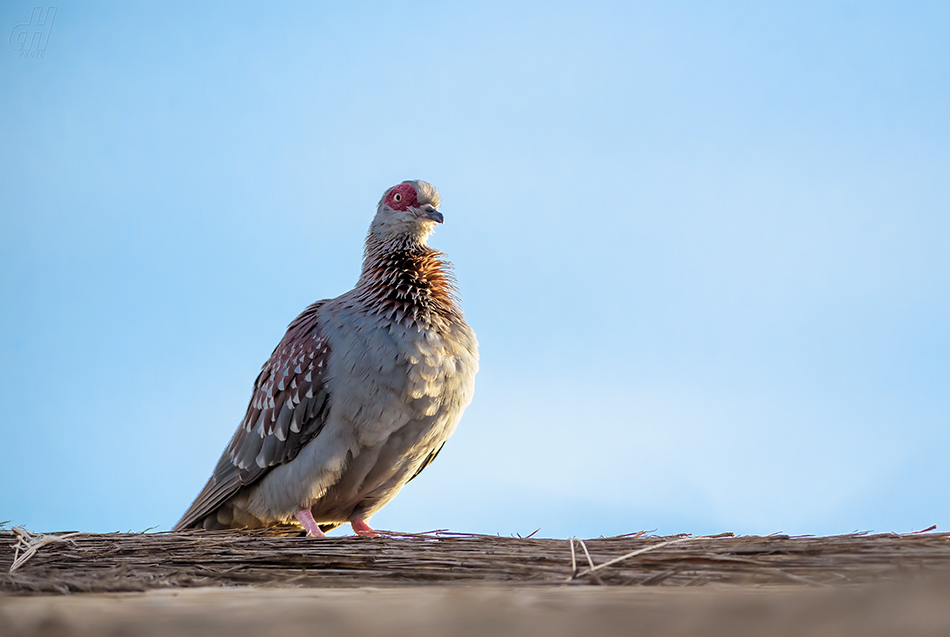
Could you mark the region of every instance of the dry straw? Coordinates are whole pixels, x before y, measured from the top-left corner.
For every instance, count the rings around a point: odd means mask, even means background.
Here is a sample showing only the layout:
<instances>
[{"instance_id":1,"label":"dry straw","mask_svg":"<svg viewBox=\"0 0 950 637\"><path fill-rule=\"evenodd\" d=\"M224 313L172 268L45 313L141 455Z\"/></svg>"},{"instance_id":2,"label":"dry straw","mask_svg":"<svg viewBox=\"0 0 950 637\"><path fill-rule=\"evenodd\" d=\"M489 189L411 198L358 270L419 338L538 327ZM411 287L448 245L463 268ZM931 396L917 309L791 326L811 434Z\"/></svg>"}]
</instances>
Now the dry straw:
<instances>
[{"instance_id":1,"label":"dry straw","mask_svg":"<svg viewBox=\"0 0 950 637\"><path fill-rule=\"evenodd\" d=\"M93 591L98 592L146 590L152 588L240 585L310 587L388 585L503 583L522 585L652 585L679 586L709 584L855 584L950 569L950 538L944 533L849 535L823 537L753 536L650 536L643 533L586 540L500 537L435 531L422 534L385 533L379 538L340 537L323 539L300 537L298 529L284 528L250 531L123 534L35 534L18 527L11 531L0 531L0 592L24 593Z\"/></svg>"}]
</instances>

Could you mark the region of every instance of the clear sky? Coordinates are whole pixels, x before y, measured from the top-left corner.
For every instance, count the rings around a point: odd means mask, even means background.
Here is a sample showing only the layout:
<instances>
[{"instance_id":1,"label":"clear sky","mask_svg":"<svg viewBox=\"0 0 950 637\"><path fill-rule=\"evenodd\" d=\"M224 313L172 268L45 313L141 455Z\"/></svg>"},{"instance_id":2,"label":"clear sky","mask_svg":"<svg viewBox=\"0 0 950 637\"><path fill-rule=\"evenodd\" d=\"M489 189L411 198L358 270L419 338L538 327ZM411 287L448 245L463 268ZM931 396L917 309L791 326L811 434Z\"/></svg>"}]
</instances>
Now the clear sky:
<instances>
[{"instance_id":1,"label":"clear sky","mask_svg":"<svg viewBox=\"0 0 950 637\"><path fill-rule=\"evenodd\" d=\"M445 222L430 241L455 263L465 315L480 337L481 364L474 401L438 460L372 520L383 529L592 536L638 531L814 534L950 528L950 8L947 2L643 3L313 3L290 4L60 3L40 58L15 51L34 4L13 0L0 5L0 436L0 518L39 531L169 529L202 487L246 408L253 379L292 319L310 302L346 292L358 278L364 234L383 190L405 179L426 179L441 189Z\"/></svg>"}]
</instances>

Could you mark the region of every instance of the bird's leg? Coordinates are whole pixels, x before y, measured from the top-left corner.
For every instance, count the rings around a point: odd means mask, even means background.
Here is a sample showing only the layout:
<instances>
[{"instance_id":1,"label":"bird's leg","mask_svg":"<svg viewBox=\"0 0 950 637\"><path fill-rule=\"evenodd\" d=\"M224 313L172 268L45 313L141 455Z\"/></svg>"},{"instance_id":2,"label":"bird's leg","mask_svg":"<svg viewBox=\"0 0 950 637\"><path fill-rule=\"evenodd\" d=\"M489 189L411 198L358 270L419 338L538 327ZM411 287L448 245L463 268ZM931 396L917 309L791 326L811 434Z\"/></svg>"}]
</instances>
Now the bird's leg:
<instances>
[{"instance_id":1,"label":"bird's leg","mask_svg":"<svg viewBox=\"0 0 950 637\"><path fill-rule=\"evenodd\" d=\"M379 534L372 528L369 525L365 519L357 517L350 520L351 527L356 534L360 536L373 537L379 537Z\"/></svg>"},{"instance_id":2,"label":"bird's leg","mask_svg":"<svg viewBox=\"0 0 950 637\"><path fill-rule=\"evenodd\" d=\"M296 518L307 532L307 537L315 537L322 538L326 537L313 517L312 512L309 508L303 508L296 513Z\"/></svg>"}]
</instances>

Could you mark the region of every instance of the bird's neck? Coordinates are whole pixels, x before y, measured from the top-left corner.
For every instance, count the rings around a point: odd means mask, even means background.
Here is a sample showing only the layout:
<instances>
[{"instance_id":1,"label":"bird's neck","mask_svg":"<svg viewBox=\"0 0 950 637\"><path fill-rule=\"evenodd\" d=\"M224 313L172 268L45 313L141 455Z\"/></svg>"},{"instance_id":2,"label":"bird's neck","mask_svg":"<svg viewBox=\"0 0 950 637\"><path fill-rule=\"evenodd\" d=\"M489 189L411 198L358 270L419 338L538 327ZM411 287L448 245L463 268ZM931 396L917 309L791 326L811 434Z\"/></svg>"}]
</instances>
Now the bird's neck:
<instances>
[{"instance_id":1,"label":"bird's neck","mask_svg":"<svg viewBox=\"0 0 950 637\"><path fill-rule=\"evenodd\" d=\"M410 240L385 242L372 236L367 239L362 271L357 287L372 312L395 322L415 323L424 328L438 320L453 320L461 317L457 304L455 283L450 264L443 259L444 255L421 242Z\"/></svg>"}]
</instances>

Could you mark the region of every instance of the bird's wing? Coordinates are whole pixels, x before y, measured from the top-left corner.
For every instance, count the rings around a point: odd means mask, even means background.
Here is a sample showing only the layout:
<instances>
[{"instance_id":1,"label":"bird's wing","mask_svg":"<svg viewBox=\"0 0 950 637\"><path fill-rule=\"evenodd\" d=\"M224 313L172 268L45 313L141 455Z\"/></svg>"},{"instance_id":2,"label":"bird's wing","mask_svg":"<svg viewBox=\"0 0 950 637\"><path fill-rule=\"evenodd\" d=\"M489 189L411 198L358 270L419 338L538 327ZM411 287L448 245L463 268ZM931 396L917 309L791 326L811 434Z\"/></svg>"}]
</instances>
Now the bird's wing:
<instances>
[{"instance_id":1,"label":"bird's wing","mask_svg":"<svg viewBox=\"0 0 950 637\"><path fill-rule=\"evenodd\" d=\"M181 530L194 526L240 489L256 482L274 467L293 460L302 448L320 432L326 422L328 398L324 377L330 352L326 337L321 330L317 317L322 301L312 305L294 320L258 376L246 414L208 482L173 530Z\"/></svg>"},{"instance_id":2,"label":"bird's wing","mask_svg":"<svg viewBox=\"0 0 950 637\"><path fill-rule=\"evenodd\" d=\"M416 478L438 455L445 446L445 441L434 452L430 453L412 476L406 483L410 482Z\"/></svg>"}]
</instances>

